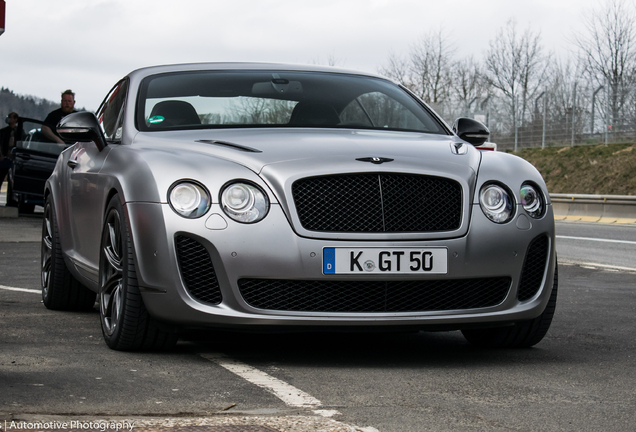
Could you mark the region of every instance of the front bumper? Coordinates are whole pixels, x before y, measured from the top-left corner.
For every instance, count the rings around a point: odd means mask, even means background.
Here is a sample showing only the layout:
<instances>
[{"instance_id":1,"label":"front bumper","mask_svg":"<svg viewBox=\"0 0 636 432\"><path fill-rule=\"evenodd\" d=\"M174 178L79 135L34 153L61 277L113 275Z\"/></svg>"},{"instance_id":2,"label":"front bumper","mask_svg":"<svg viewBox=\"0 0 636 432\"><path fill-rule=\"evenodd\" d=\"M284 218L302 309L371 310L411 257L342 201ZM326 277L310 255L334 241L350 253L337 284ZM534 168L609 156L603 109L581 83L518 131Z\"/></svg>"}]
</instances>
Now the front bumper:
<instances>
[{"instance_id":1,"label":"front bumper","mask_svg":"<svg viewBox=\"0 0 636 432\"><path fill-rule=\"evenodd\" d=\"M551 205L541 220L530 219L520 210L511 222L499 226L486 219L478 206L472 206L470 229L466 235L458 238L415 241L365 241L322 240L300 237L294 232L279 205L273 205L267 217L259 223L247 225L237 223L225 217L218 205L213 205L211 211L202 218L192 220L179 217L165 204L143 203L126 203L126 209L131 230L139 284L145 304L151 315L160 321L186 328L252 326L313 327L343 327L400 326L423 328L446 327L460 328L473 326L505 324L535 318L545 310L552 288L555 264L554 225ZM419 247L445 247L448 251L448 272L444 275L382 275L380 280L392 283L401 281L428 280L432 281L491 278L510 278L510 288L503 301L495 305L475 308L395 312L330 312L262 309L251 306L242 296L238 281L242 279L300 281L377 281L379 275L323 275L322 249L339 246L396 248ZM209 255L222 301L216 306L197 300L187 288L178 262L175 241L176 236L186 237L202 245ZM517 294L528 248L535 238L547 237L547 252L537 280L540 286L529 298L520 300Z\"/></svg>"}]
</instances>

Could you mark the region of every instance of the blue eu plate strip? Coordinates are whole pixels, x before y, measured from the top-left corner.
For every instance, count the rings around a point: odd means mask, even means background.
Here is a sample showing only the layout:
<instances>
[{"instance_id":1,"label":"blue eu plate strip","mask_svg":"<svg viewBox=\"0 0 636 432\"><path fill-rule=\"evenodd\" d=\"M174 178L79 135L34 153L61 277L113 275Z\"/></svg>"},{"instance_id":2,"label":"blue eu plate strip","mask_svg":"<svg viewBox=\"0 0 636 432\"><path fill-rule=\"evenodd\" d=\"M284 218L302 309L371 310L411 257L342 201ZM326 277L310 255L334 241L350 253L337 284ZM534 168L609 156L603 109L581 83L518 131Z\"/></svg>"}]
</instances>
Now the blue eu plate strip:
<instances>
[{"instance_id":1,"label":"blue eu plate strip","mask_svg":"<svg viewBox=\"0 0 636 432\"><path fill-rule=\"evenodd\" d=\"M335 274L335 248L323 248L323 274Z\"/></svg>"}]
</instances>

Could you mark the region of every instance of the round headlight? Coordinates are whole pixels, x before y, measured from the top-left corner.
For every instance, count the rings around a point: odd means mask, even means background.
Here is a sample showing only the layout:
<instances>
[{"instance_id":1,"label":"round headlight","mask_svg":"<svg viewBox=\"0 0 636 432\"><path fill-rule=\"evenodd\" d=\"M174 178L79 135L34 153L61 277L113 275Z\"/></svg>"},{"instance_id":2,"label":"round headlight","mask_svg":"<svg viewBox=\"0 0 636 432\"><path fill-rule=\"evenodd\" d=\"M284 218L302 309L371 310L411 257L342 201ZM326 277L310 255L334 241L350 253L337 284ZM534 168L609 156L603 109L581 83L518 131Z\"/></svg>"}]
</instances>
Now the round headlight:
<instances>
[{"instance_id":1,"label":"round headlight","mask_svg":"<svg viewBox=\"0 0 636 432\"><path fill-rule=\"evenodd\" d=\"M488 184L483 186L480 192L480 205L485 215L494 222L499 223L506 223L514 216L514 207L512 197L505 188L496 184Z\"/></svg>"},{"instance_id":2,"label":"round headlight","mask_svg":"<svg viewBox=\"0 0 636 432\"><path fill-rule=\"evenodd\" d=\"M229 184L222 190L221 197L221 203L223 210L229 217L238 222L247 223L253 223L262 220L268 212L269 208L269 201L266 194L258 187L249 183L238 182Z\"/></svg>"},{"instance_id":3,"label":"round headlight","mask_svg":"<svg viewBox=\"0 0 636 432\"><path fill-rule=\"evenodd\" d=\"M205 214L210 207L210 198L208 193L203 187L196 183L188 181L176 182L170 189L169 194L169 202L173 210L180 215L187 218L197 218Z\"/></svg>"},{"instance_id":4,"label":"round headlight","mask_svg":"<svg viewBox=\"0 0 636 432\"><path fill-rule=\"evenodd\" d=\"M524 184L521 188L520 192L521 202L525 210L531 217L536 218L540 218L543 214L545 206L542 196L538 189L534 186L529 184Z\"/></svg>"}]
</instances>

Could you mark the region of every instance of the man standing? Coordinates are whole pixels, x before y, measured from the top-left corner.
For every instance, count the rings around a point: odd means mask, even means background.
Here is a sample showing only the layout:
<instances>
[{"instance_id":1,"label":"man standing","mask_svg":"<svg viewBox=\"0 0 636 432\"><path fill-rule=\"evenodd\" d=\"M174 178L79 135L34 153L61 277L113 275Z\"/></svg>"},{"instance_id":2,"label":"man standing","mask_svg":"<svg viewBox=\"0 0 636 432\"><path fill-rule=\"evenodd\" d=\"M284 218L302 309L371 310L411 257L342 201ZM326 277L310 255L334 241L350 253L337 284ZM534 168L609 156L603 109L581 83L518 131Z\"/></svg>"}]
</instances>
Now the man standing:
<instances>
[{"instance_id":1,"label":"man standing","mask_svg":"<svg viewBox=\"0 0 636 432\"><path fill-rule=\"evenodd\" d=\"M11 166L12 160L9 158L11 150L15 146L18 141L22 139L21 134L21 128L17 127L19 118L16 112L11 112L6 119L8 126L4 128L0 129L0 188ZM8 193L7 198L7 205L15 205L10 198Z\"/></svg>"},{"instance_id":2,"label":"man standing","mask_svg":"<svg viewBox=\"0 0 636 432\"><path fill-rule=\"evenodd\" d=\"M61 108L55 110L48 114L48 115L44 121L45 125L42 126L42 133L48 138L53 141L61 144L65 143L57 133L56 127L60 120L66 116L74 112L78 112L74 109L75 101L75 94L71 90L67 90L62 93L61 102Z\"/></svg>"}]
</instances>

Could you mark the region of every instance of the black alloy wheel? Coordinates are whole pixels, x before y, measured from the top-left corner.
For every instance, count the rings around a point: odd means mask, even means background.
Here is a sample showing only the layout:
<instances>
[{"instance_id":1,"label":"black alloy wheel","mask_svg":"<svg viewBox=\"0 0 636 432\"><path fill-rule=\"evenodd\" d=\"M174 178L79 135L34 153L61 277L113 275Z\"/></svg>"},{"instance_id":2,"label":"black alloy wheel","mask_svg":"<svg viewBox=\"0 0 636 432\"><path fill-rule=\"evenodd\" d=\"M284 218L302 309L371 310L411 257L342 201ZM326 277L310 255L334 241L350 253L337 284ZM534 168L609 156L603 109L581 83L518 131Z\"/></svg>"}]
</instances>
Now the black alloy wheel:
<instances>
[{"instance_id":1,"label":"black alloy wheel","mask_svg":"<svg viewBox=\"0 0 636 432\"><path fill-rule=\"evenodd\" d=\"M123 300L123 289L122 285L123 279L121 234L121 221L119 213L114 209L109 212L105 223L102 241L102 258L100 264L100 280L100 311L102 319L103 330L108 336L112 336L121 320Z\"/></svg>"},{"instance_id":2,"label":"black alloy wheel","mask_svg":"<svg viewBox=\"0 0 636 432\"><path fill-rule=\"evenodd\" d=\"M52 199L49 195L45 200L41 242L41 275L42 297L44 305L49 309L56 310L89 310L93 308L95 302L96 294L78 282L68 270L63 258L58 227Z\"/></svg>"},{"instance_id":3,"label":"black alloy wheel","mask_svg":"<svg viewBox=\"0 0 636 432\"><path fill-rule=\"evenodd\" d=\"M172 348L178 340L178 334L170 328L158 324L147 312L138 285L129 230L119 196L115 195L109 202L103 227L100 248L99 286L100 318L104 340L110 348L117 350L163 350Z\"/></svg>"}]
</instances>

